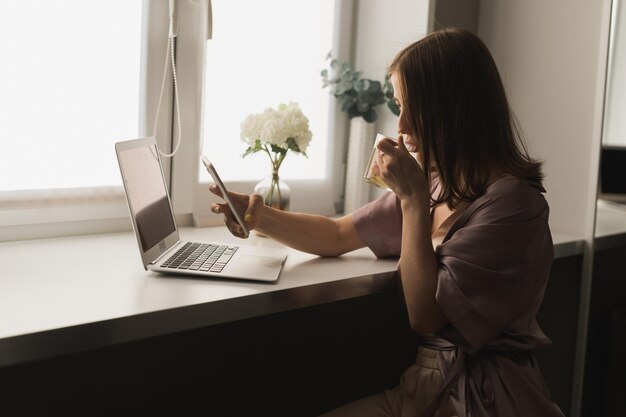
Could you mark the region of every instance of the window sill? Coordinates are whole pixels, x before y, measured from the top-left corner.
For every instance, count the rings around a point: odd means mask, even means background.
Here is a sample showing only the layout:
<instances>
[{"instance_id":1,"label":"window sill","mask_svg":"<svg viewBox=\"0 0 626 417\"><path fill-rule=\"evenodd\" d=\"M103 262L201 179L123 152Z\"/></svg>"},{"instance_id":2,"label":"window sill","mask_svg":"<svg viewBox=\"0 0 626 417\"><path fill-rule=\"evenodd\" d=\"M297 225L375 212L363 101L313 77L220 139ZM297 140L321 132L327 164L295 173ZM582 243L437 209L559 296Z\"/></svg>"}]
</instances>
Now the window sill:
<instances>
[{"instance_id":1,"label":"window sill","mask_svg":"<svg viewBox=\"0 0 626 417\"><path fill-rule=\"evenodd\" d=\"M284 269L278 281L272 284L237 281L175 278L143 270L135 238L130 232L4 243L0 244L0 260L3 264L0 297L0 316L12 319L0 321L0 367L202 327L285 311L395 289L396 260L377 260L367 248L336 258L321 258L290 249ZM181 237L190 240L233 242L238 240L229 235L224 227L209 228L181 228ZM254 235L244 243L263 246L279 244Z\"/></svg>"}]
</instances>

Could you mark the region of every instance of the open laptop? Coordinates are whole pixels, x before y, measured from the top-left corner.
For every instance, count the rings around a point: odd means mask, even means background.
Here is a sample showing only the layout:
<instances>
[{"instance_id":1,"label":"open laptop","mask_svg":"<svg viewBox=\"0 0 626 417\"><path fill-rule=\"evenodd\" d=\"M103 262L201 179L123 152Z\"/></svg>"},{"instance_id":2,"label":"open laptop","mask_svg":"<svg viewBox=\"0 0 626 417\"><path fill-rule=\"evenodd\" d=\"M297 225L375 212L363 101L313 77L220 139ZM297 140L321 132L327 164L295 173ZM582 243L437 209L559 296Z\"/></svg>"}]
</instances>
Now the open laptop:
<instances>
[{"instance_id":1,"label":"open laptop","mask_svg":"<svg viewBox=\"0 0 626 417\"><path fill-rule=\"evenodd\" d=\"M250 245L238 245L209 242L190 242L180 240L163 173L159 152L154 137L117 142L115 147L133 226L143 263L145 269L165 273L185 274L189 275L265 281L276 281L287 256L286 250L281 248L257 247Z\"/></svg>"}]
</instances>

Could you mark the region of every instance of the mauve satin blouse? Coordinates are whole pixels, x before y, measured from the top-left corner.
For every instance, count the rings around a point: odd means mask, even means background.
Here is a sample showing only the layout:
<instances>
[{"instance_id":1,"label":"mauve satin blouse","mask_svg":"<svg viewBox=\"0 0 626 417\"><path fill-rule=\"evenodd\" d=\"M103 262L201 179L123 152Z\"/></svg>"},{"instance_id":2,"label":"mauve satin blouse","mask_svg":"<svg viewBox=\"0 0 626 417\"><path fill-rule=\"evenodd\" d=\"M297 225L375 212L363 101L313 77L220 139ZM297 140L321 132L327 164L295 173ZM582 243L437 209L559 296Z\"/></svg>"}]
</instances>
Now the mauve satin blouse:
<instances>
[{"instance_id":1,"label":"mauve satin blouse","mask_svg":"<svg viewBox=\"0 0 626 417\"><path fill-rule=\"evenodd\" d=\"M435 251L439 264L436 300L450 322L432 338L423 338L423 345L438 348L439 366L445 380L440 397L450 397L459 415L476 417L489 416L563 416L562 412L551 400L535 359L529 351L535 347L551 343L534 319L542 301L553 258L553 244L548 224L549 207L543 195L544 189L537 183L506 177L494 181L483 195L467 206L451 225ZM401 251L402 213L399 200L391 192L353 212L353 221L361 238L377 257L399 256ZM436 193L438 180L434 177L431 192Z\"/></svg>"}]
</instances>

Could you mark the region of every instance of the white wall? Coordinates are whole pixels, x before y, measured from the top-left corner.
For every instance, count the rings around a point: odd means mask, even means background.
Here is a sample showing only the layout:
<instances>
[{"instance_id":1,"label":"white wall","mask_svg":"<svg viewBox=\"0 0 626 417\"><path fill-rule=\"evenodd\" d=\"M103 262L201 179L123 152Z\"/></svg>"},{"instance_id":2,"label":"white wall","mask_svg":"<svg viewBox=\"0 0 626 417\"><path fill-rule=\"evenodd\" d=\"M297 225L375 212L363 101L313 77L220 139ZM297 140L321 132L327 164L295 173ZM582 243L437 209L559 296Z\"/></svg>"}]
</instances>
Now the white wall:
<instances>
[{"instance_id":1,"label":"white wall","mask_svg":"<svg viewBox=\"0 0 626 417\"><path fill-rule=\"evenodd\" d=\"M388 66L396 53L409 44L421 38L427 33L429 0L358 0L357 5L357 14L354 44L354 64L356 69L362 71L365 77L383 81ZM387 109L381 106L378 110L377 130L388 135L395 135L397 118Z\"/></svg>"},{"instance_id":2,"label":"white wall","mask_svg":"<svg viewBox=\"0 0 626 417\"><path fill-rule=\"evenodd\" d=\"M435 30L450 27L458 27L466 29L476 33L478 22L479 0L434 0L432 3L435 10L432 10L434 16L433 25Z\"/></svg>"},{"instance_id":3,"label":"white wall","mask_svg":"<svg viewBox=\"0 0 626 417\"><path fill-rule=\"evenodd\" d=\"M429 15L429 0L357 0L357 18L355 22L356 27L354 33L354 57L353 62L356 70L362 71L365 77L383 81L388 66L396 53L409 44L420 39L427 34ZM383 105L377 109L378 117L376 124L377 131L388 135L395 136L397 131L397 118ZM372 187L372 199L381 193Z\"/></svg>"},{"instance_id":4,"label":"white wall","mask_svg":"<svg viewBox=\"0 0 626 417\"><path fill-rule=\"evenodd\" d=\"M606 53L606 40L602 35L602 14L604 1L538 0L511 1L493 0L481 0L479 16L479 34L492 52L500 70L514 112L518 118L534 156L545 160L547 198L551 208L551 226L554 231L583 236L593 220L593 205L587 204L595 198L595 189L589 189L589 183L597 179L597 156L599 151L600 133L597 125L598 93L602 94L603 85L598 85L598 76L605 70L600 56Z\"/></svg>"}]
</instances>

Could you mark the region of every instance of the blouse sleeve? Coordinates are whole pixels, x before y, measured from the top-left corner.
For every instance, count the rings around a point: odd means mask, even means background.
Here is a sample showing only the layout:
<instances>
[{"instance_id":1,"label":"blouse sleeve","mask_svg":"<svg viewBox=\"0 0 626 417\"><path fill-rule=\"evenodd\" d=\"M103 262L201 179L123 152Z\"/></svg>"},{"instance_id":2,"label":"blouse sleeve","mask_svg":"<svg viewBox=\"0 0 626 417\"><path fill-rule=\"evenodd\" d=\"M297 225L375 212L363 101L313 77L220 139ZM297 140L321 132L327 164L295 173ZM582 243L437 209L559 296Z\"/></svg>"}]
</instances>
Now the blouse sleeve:
<instances>
[{"instance_id":1,"label":"blouse sleeve","mask_svg":"<svg viewBox=\"0 0 626 417\"><path fill-rule=\"evenodd\" d=\"M388 192L378 199L363 206L352 213L352 219L359 235L362 240L373 252L378 258L395 256L399 256L401 248L402 220L402 215L400 203L396 196L392 192Z\"/></svg>"},{"instance_id":2,"label":"blouse sleeve","mask_svg":"<svg viewBox=\"0 0 626 417\"><path fill-rule=\"evenodd\" d=\"M387 192L378 199L363 206L352 213L354 223L358 233L362 240L373 252L379 258L385 257L400 256L402 236L402 212L399 199L391 192ZM431 196L438 192L440 182L437 173L433 171L431 175L430 192Z\"/></svg>"},{"instance_id":3,"label":"blouse sleeve","mask_svg":"<svg viewBox=\"0 0 626 417\"><path fill-rule=\"evenodd\" d=\"M464 225L454 232L451 238L439 246L436 251L439 262L438 285L436 295L437 302L450 322L469 344L470 352L476 352L504 331L508 326L525 313L536 298L541 295L547 281L553 257L553 247L548 222L549 207L539 189L520 181L518 186L512 187L476 201L479 205L472 212Z\"/></svg>"}]
</instances>

